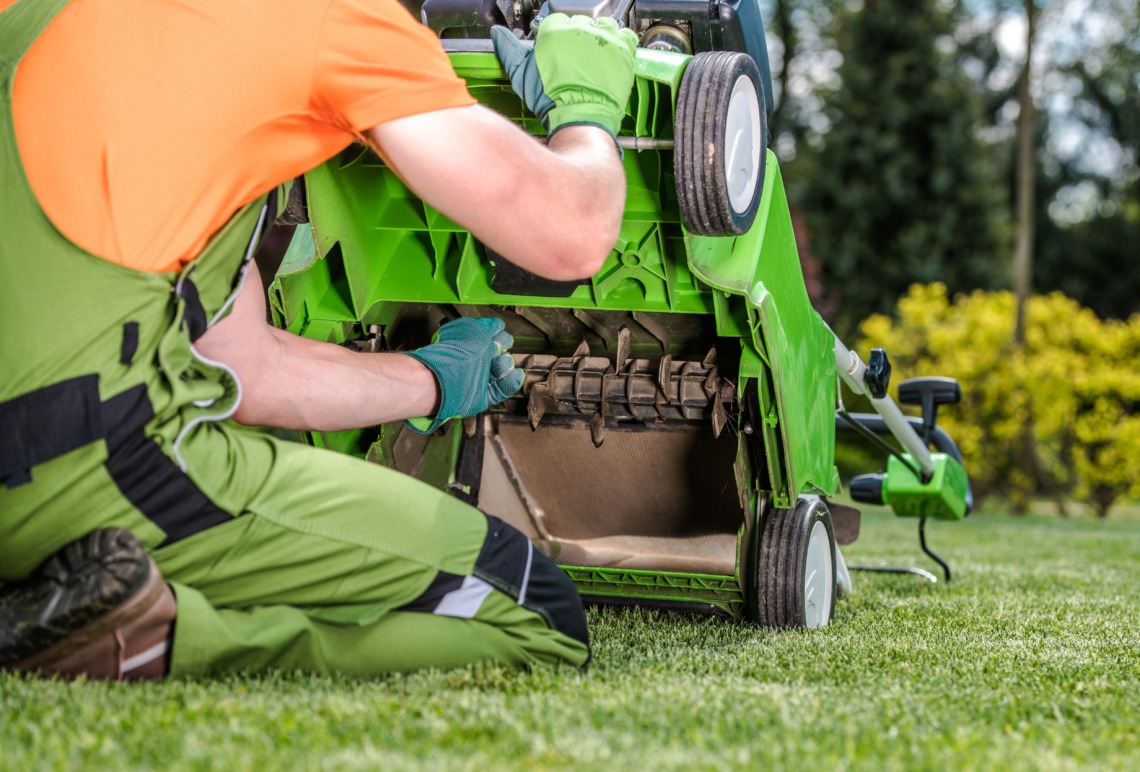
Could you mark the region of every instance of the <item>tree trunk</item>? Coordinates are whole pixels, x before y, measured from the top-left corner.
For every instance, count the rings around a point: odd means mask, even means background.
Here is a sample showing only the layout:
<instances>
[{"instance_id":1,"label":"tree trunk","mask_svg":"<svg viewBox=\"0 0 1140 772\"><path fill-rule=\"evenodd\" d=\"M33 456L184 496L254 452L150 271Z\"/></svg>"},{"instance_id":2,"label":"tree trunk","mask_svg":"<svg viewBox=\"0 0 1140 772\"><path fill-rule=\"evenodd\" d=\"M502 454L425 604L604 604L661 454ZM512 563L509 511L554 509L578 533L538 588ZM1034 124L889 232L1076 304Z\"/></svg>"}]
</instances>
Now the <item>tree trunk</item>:
<instances>
[{"instance_id":1,"label":"tree trunk","mask_svg":"<svg viewBox=\"0 0 1140 772\"><path fill-rule=\"evenodd\" d=\"M1034 30L1034 0L1024 0L1027 27L1025 60L1019 83L1019 112L1017 128L1017 193L1016 229L1017 235L1013 278L1016 298L1016 314L1014 340L1015 356L1025 357L1025 307L1031 290L1034 241L1035 155L1034 107L1031 90L1031 76ZM1015 501L1015 512L1022 515L1028 511L1029 502L1040 479L1034 434L1034 402L1030 394L1029 411L1019 443L1016 463L1031 487L1025 501Z\"/></svg>"},{"instance_id":2,"label":"tree trunk","mask_svg":"<svg viewBox=\"0 0 1140 772\"><path fill-rule=\"evenodd\" d=\"M1019 113L1017 127L1017 140L1016 245L1013 280L1016 302L1015 347L1022 348L1025 338L1025 305L1031 289L1034 245L1035 133L1035 110L1030 86L1035 19L1034 0L1025 0L1024 4L1027 25L1025 62L1019 82Z\"/></svg>"},{"instance_id":3,"label":"tree trunk","mask_svg":"<svg viewBox=\"0 0 1140 772\"><path fill-rule=\"evenodd\" d=\"M776 76L781 91L779 103L775 107L771 116L770 127L773 139L786 130L790 131L798 143L801 138L797 129L794 125L785 126L786 106L789 100L790 62L794 56L798 42L796 30L791 20L791 9L787 0L777 0L774 7L772 23L772 31L781 41L784 48L780 68ZM770 99L774 95L768 95Z\"/></svg>"}]
</instances>

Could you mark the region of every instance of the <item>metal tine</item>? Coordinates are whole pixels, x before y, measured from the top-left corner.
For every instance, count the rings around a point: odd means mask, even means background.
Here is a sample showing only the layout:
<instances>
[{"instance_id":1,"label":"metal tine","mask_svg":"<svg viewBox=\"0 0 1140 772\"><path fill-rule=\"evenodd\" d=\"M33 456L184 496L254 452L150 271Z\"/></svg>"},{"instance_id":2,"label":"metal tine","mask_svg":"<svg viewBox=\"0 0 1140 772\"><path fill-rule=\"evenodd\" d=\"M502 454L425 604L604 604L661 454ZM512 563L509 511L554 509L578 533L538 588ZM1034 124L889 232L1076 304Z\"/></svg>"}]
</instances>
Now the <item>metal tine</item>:
<instances>
[{"instance_id":1,"label":"metal tine","mask_svg":"<svg viewBox=\"0 0 1140 772\"><path fill-rule=\"evenodd\" d=\"M554 405L554 400L549 396L555 371L559 363L572 360L563 358L556 358L547 373L546 380L535 383L530 387L527 409L528 421L532 431L536 431L539 424L546 411Z\"/></svg>"},{"instance_id":2,"label":"metal tine","mask_svg":"<svg viewBox=\"0 0 1140 772\"><path fill-rule=\"evenodd\" d=\"M717 386L718 384L717 351L714 345L706 355L701 365L709 370L709 372L704 384L704 389L707 395L711 397L718 392Z\"/></svg>"},{"instance_id":3,"label":"metal tine","mask_svg":"<svg viewBox=\"0 0 1140 772\"><path fill-rule=\"evenodd\" d=\"M546 406L546 400L540 393L547 384L541 383L533 385L530 391L527 408L528 420L532 431L536 430L545 412Z\"/></svg>"},{"instance_id":4,"label":"metal tine","mask_svg":"<svg viewBox=\"0 0 1140 772\"><path fill-rule=\"evenodd\" d=\"M584 338L578 346L572 355L574 358L583 357L588 357L590 354L589 344Z\"/></svg>"},{"instance_id":5,"label":"metal tine","mask_svg":"<svg viewBox=\"0 0 1140 772\"><path fill-rule=\"evenodd\" d=\"M605 402L600 404L598 409L590 419L590 426L591 438L595 448L600 447L604 441L604 418Z\"/></svg>"},{"instance_id":6,"label":"metal tine","mask_svg":"<svg viewBox=\"0 0 1140 772\"><path fill-rule=\"evenodd\" d=\"M620 373L628 358L631 350L630 335L629 327L623 325L619 330L617 350L615 360L615 372Z\"/></svg>"},{"instance_id":7,"label":"metal tine","mask_svg":"<svg viewBox=\"0 0 1140 772\"><path fill-rule=\"evenodd\" d=\"M658 371L658 386L663 394L668 395L672 371L672 355L666 354L660 360Z\"/></svg>"},{"instance_id":8,"label":"metal tine","mask_svg":"<svg viewBox=\"0 0 1140 772\"><path fill-rule=\"evenodd\" d=\"M590 422L591 439L596 449L600 447L604 441L605 427L604 423L605 415L609 410L607 402L608 384L612 372L607 372L602 375L600 387L599 401L597 409ZM623 326L619 331L617 356L618 370L624 362L624 358L628 356L629 348L629 333L627 328Z\"/></svg>"},{"instance_id":9,"label":"metal tine","mask_svg":"<svg viewBox=\"0 0 1140 772\"><path fill-rule=\"evenodd\" d=\"M712 346L702 361L702 367L706 369L715 369L717 365L717 351L715 346Z\"/></svg>"},{"instance_id":10,"label":"metal tine","mask_svg":"<svg viewBox=\"0 0 1140 772\"><path fill-rule=\"evenodd\" d=\"M727 425L728 419L724 406L718 396L713 401L711 421L714 434L714 438L719 438L725 426Z\"/></svg>"},{"instance_id":11,"label":"metal tine","mask_svg":"<svg viewBox=\"0 0 1140 772\"><path fill-rule=\"evenodd\" d=\"M591 440L596 448L600 447L604 440L604 436L605 426L604 425L605 415L608 411L608 405L606 400L608 380L612 376L608 373L602 375L600 394L600 400L596 411L590 421Z\"/></svg>"},{"instance_id":12,"label":"metal tine","mask_svg":"<svg viewBox=\"0 0 1140 772\"><path fill-rule=\"evenodd\" d=\"M659 391L655 403L655 407L658 413L657 422L662 423L666 422L665 407L668 402L669 388L671 383L672 365L672 356L666 353L661 359L659 363L657 378Z\"/></svg>"}]
</instances>

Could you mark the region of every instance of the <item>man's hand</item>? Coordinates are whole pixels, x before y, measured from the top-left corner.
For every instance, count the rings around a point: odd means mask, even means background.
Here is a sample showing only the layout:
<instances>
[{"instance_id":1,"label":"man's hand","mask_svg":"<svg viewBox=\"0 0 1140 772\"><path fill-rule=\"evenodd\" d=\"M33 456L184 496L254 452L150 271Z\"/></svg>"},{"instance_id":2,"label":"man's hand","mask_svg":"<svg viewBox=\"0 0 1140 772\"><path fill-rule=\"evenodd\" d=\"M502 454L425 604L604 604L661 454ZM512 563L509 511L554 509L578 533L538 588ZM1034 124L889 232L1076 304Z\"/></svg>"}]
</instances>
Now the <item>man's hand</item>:
<instances>
[{"instance_id":1,"label":"man's hand","mask_svg":"<svg viewBox=\"0 0 1140 772\"><path fill-rule=\"evenodd\" d=\"M411 419L405 423L418 433L429 434L451 418L474 415L508 398L522 386L525 374L515 367L507 351L513 343L513 337L505 331L505 322L496 318L461 318L440 326L435 342L407 354L427 366L437 378L441 393L440 406L434 419Z\"/></svg>"},{"instance_id":2,"label":"man's hand","mask_svg":"<svg viewBox=\"0 0 1140 772\"><path fill-rule=\"evenodd\" d=\"M634 80L633 65L638 36L629 29L618 29L616 21L610 18L593 19L583 15L569 16L555 12L540 24L533 49L527 48L506 27L493 27L491 33L496 54L510 78L514 89L552 135L561 127L573 125L592 125L602 127L616 138Z\"/></svg>"}]
</instances>

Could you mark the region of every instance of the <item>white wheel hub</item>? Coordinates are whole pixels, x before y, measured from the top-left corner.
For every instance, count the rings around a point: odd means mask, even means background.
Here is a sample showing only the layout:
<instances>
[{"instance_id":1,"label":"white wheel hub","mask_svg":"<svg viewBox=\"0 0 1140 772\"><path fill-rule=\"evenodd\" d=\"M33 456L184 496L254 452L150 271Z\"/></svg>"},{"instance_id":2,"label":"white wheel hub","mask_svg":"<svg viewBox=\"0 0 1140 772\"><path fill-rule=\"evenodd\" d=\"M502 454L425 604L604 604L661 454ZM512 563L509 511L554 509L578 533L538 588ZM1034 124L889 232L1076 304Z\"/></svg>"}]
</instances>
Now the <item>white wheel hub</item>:
<instances>
[{"instance_id":1,"label":"white wheel hub","mask_svg":"<svg viewBox=\"0 0 1140 772\"><path fill-rule=\"evenodd\" d=\"M761 134L760 107L755 86L748 76L742 75L737 78L730 96L726 118L724 143L725 173L729 202L734 213L743 214L748 210L756 191L762 160L763 138Z\"/></svg>"},{"instance_id":2,"label":"white wheel hub","mask_svg":"<svg viewBox=\"0 0 1140 772\"><path fill-rule=\"evenodd\" d=\"M817 521L810 532L805 562L804 599L804 619L806 628L817 628L826 625L830 620L835 584L834 574L835 568L831 544L825 524Z\"/></svg>"}]
</instances>

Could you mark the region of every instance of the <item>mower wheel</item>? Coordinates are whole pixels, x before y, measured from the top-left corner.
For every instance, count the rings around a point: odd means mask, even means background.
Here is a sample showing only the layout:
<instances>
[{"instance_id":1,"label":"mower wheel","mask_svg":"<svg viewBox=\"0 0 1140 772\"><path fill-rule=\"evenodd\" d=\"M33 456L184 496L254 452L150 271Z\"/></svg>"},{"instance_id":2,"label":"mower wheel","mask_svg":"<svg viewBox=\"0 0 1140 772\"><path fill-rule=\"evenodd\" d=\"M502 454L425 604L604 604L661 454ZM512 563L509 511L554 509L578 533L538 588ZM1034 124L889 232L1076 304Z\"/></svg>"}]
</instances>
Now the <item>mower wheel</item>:
<instances>
[{"instance_id":1,"label":"mower wheel","mask_svg":"<svg viewBox=\"0 0 1140 772\"><path fill-rule=\"evenodd\" d=\"M793 509L773 509L768 511L758 529L748 603L748 615L760 625L767 627L798 627L815 628L825 626L834 615L836 591L836 547L830 514L825 504L819 499L800 499Z\"/></svg>"},{"instance_id":2,"label":"mower wheel","mask_svg":"<svg viewBox=\"0 0 1140 772\"><path fill-rule=\"evenodd\" d=\"M684 225L691 233L712 236L740 235L747 232L755 220L763 187L767 130L762 81L752 56L736 52L704 52L696 55L685 70L678 93L675 126L674 169L679 207Z\"/></svg>"}]
</instances>

